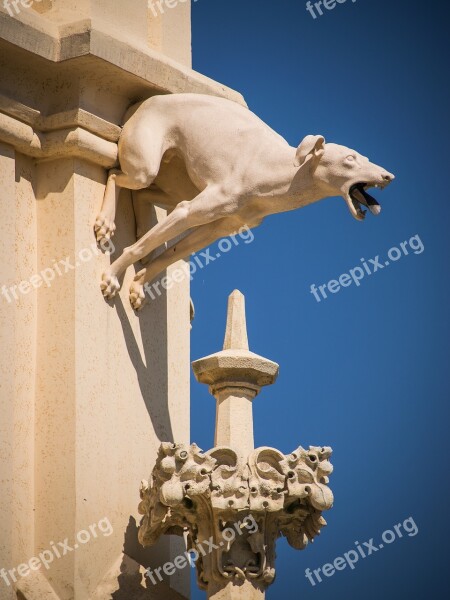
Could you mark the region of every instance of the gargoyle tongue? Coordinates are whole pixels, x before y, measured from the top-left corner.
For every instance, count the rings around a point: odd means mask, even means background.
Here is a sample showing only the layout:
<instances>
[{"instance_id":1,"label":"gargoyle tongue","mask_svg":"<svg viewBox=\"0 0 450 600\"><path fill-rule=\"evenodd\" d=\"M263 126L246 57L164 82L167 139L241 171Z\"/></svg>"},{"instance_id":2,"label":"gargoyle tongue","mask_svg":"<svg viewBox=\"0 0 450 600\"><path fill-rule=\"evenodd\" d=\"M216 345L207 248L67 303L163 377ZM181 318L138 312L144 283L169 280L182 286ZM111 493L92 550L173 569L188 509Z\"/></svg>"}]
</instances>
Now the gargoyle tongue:
<instances>
[{"instance_id":1,"label":"gargoyle tongue","mask_svg":"<svg viewBox=\"0 0 450 600\"><path fill-rule=\"evenodd\" d=\"M381 207L379 203L366 191L365 186L361 184L353 188L352 192L352 196L354 196L358 202L365 205L369 209L372 214L376 216L381 213Z\"/></svg>"}]
</instances>

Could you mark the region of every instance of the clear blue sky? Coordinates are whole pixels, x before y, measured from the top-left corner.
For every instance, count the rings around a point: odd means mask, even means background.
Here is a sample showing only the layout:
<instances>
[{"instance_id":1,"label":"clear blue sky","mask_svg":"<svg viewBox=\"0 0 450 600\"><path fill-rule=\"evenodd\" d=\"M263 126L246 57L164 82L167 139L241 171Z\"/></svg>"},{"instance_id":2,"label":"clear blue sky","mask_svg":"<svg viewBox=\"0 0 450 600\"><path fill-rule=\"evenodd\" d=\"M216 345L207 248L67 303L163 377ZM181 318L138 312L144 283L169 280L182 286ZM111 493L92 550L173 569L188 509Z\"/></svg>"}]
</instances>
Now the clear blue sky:
<instances>
[{"instance_id":1,"label":"clear blue sky","mask_svg":"<svg viewBox=\"0 0 450 600\"><path fill-rule=\"evenodd\" d=\"M304 0L199 0L193 4L193 68L242 92L251 109L295 146L307 134L323 134L327 140L351 146L396 174L397 180L378 197L384 212L359 224L350 215L342 198L328 199L299 211L271 217L257 230L252 244L241 244L195 275L191 290L197 313L192 335L193 360L222 348L227 295L236 287L246 295L250 349L278 362L282 367L277 384L264 390L254 403L256 446L269 445L288 453L301 445L332 445L334 450L332 484L336 505L326 516L329 524L315 544L301 552L291 549L283 539L278 542L277 580L266 596L271 600L350 600L439 599L448 597L448 526L449 382L449 272L448 113L450 104L448 76L449 6L444 1L424 2L409 0L349 0L314 20L306 10ZM420 532L414 537L404 536L369 557L312 587L305 577L305 568L317 569L354 547L354 541L380 540L382 532L412 516ZM384 263L388 250L418 234L425 250L401 259L318 303L310 293L310 285L322 285L379 254ZM205 387L192 382L192 440L206 450L213 445L215 403ZM193 599L205 598L194 586Z\"/></svg>"}]
</instances>

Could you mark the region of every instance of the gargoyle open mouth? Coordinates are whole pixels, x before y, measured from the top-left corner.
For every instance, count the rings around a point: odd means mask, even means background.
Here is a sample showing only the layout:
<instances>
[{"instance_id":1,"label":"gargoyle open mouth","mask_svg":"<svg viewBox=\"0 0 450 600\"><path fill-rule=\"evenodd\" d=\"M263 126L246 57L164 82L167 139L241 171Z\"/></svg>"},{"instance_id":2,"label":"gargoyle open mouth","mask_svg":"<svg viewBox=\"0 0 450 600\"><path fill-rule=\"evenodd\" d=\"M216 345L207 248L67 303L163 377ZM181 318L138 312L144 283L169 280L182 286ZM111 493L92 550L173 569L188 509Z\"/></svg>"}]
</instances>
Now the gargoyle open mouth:
<instances>
[{"instance_id":1,"label":"gargoyle open mouth","mask_svg":"<svg viewBox=\"0 0 450 600\"><path fill-rule=\"evenodd\" d=\"M353 215L359 220L364 220L367 211L362 209L363 205L367 207L373 215L378 216L381 211L381 206L366 190L372 187L377 187L381 189L385 186L381 184L374 184L362 182L358 182L350 187L348 195L349 200L347 200L350 209Z\"/></svg>"}]
</instances>

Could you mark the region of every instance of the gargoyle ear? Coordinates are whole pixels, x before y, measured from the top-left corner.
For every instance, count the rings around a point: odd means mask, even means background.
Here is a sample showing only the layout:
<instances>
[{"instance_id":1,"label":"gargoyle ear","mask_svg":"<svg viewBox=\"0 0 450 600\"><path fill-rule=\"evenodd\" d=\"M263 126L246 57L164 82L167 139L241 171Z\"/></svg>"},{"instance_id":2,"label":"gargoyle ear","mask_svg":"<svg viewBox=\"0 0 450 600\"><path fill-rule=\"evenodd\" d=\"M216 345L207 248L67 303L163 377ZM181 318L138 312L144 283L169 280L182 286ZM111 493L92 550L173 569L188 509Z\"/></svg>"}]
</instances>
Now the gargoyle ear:
<instances>
[{"instance_id":1,"label":"gargoyle ear","mask_svg":"<svg viewBox=\"0 0 450 600\"><path fill-rule=\"evenodd\" d=\"M300 167L310 160L314 160L314 168L319 163L320 159L323 155L325 148L325 137L318 135L308 135L303 140L297 149L295 161L295 166Z\"/></svg>"}]
</instances>

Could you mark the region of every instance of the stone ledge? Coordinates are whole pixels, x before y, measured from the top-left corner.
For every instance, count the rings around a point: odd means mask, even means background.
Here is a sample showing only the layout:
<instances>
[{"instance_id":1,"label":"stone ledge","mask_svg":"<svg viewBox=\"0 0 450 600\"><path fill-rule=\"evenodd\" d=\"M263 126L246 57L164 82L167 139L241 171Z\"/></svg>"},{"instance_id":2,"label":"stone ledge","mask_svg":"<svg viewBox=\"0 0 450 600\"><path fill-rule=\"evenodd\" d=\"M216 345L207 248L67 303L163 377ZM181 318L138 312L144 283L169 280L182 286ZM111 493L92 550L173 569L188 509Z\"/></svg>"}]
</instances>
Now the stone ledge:
<instances>
[{"instance_id":1,"label":"stone ledge","mask_svg":"<svg viewBox=\"0 0 450 600\"><path fill-rule=\"evenodd\" d=\"M116 164L118 151L116 143L108 141L80 127L69 127L46 133L36 130L31 126L0 112L0 141L12 146L19 152L38 159L56 159L68 157L76 157L84 159L107 168L111 168Z\"/></svg>"},{"instance_id":2,"label":"stone ledge","mask_svg":"<svg viewBox=\"0 0 450 600\"><path fill-rule=\"evenodd\" d=\"M40 111L25 105L4 95L0 94L0 112L25 123L42 132L47 132L70 128L79 126L109 141L117 142L122 128L80 108L66 111L48 116L43 116Z\"/></svg>"},{"instance_id":3,"label":"stone ledge","mask_svg":"<svg viewBox=\"0 0 450 600\"><path fill-rule=\"evenodd\" d=\"M83 20L73 24L59 27L36 14L32 20L29 14L24 12L19 18L13 18L0 11L0 38L13 45L55 63L91 56L105 61L152 84L155 90L168 93L193 92L221 96L242 104L247 105L241 94L215 81L192 70L146 46L134 45L127 41L114 38L94 28L90 20Z\"/></svg>"}]
</instances>

